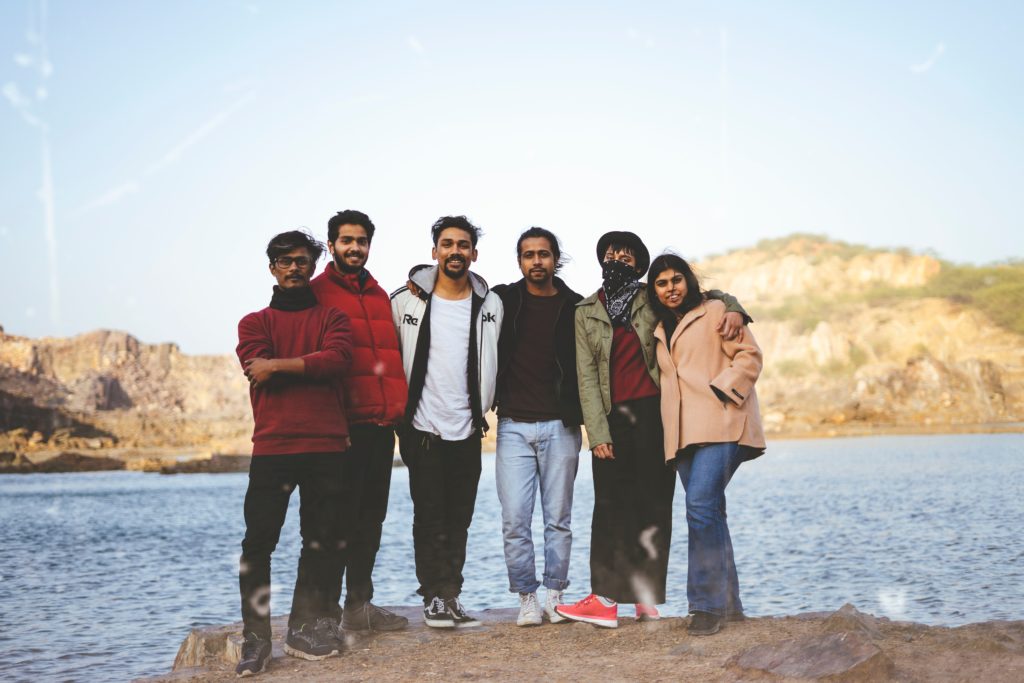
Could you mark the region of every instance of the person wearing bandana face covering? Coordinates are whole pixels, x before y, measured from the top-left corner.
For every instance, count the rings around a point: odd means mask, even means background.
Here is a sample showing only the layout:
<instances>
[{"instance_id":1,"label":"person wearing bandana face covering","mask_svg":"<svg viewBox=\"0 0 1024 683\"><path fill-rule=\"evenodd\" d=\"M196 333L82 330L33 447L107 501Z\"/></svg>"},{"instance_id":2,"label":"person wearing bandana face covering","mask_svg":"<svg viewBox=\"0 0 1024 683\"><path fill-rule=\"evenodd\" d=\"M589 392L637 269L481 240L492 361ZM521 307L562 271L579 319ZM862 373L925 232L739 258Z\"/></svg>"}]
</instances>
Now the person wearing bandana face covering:
<instances>
[{"instance_id":1,"label":"person wearing bandana face covering","mask_svg":"<svg viewBox=\"0 0 1024 683\"><path fill-rule=\"evenodd\" d=\"M591 594L574 604L557 606L558 615L610 629L617 627L618 603L634 603L638 620L659 619L657 605L665 603L668 556L671 537L672 506L675 484L674 471L665 464L660 405L659 374L653 333L658 321L648 301L642 277L650 264L649 250L640 238L630 231L612 231L599 238L596 251L603 275L602 288L577 304L575 317L578 381L581 405L592 456L594 503L591 539ZM749 318L734 297L713 290L707 296L724 300L728 311L720 331L724 336L736 333Z\"/></svg>"}]
</instances>

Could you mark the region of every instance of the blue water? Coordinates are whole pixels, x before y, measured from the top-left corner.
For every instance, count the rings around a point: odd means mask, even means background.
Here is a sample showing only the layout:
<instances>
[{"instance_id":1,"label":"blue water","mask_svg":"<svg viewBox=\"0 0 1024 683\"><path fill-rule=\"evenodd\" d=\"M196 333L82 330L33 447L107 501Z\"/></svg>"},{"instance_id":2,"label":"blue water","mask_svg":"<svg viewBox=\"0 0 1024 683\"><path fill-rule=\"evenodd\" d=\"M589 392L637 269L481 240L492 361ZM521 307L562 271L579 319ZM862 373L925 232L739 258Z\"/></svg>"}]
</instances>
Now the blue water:
<instances>
[{"instance_id":1,"label":"blue water","mask_svg":"<svg viewBox=\"0 0 1024 683\"><path fill-rule=\"evenodd\" d=\"M1024 619L1024 435L968 435L960 436L892 437L782 442L771 444L766 456L742 466L728 489L730 521L744 602L749 615L767 615L836 609L846 602L882 617L950 625L994 619ZM238 620L237 559L243 530L242 503L247 481L244 474L162 476L154 474L116 472L55 475L0 475L0 680L122 680L169 671L178 646L191 627ZM486 455L476 513L470 535L463 601L471 609L517 606L517 598L507 592L492 457ZM390 509L375 575L377 604L416 604L407 471L394 471ZM588 553L592 495L589 455L583 454L576 489L570 599L586 594L589 583ZM274 560L273 613L288 612L298 550L296 495ZM686 532L679 486L666 614L685 614ZM539 518L535 518L535 538L541 539Z\"/></svg>"}]
</instances>

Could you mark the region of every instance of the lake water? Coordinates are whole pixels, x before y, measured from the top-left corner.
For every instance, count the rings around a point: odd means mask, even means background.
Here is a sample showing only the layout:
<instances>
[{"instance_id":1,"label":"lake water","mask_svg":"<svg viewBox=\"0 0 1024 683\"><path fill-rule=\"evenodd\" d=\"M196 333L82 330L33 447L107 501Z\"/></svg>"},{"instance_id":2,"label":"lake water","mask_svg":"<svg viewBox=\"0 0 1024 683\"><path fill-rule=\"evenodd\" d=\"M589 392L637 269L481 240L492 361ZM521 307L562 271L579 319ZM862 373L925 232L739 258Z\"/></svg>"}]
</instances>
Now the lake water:
<instances>
[{"instance_id":1,"label":"lake water","mask_svg":"<svg viewBox=\"0 0 1024 683\"><path fill-rule=\"evenodd\" d=\"M728 489L730 521L744 602L748 613L757 616L833 610L848 602L879 616L948 626L994 619L1024 619L1024 434L838 439L771 443L766 456L742 466ZM122 680L169 671L178 646L191 627L238 620L237 563L243 529L242 503L247 481L245 474L163 476L154 474L116 472L55 475L0 475L0 680ZM471 609L518 606L517 597L507 592L492 455L485 455L476 513L470 535L463 601ZM375 574L377 604L416 604L407 471L395 469L390 508ZM589 454L584 453L577 481L574 515L575 536L568 597L583 597L589 588L588 554L592 491ZM273 613L288 612L298 550L297 494L274 559ZM686 537L682 490L678 485L667 614L685 614ZM541 539L539 516L535 518L535 539Z\"/></svg>"}]
</instances>

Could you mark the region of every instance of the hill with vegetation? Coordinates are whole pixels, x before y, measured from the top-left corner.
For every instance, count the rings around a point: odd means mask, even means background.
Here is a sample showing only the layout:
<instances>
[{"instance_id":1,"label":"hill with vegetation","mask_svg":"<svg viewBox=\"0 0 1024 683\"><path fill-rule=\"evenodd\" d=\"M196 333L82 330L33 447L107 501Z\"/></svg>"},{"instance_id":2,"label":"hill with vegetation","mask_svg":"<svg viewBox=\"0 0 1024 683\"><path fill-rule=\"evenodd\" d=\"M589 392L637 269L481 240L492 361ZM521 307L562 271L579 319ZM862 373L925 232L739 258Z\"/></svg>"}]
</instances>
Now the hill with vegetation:
<instances>
[{"instance_id":1,"label":"hill with vegetation","mask_svg":"<svg viewBox=\"0 0 1024 683\"><path fill-rule=\"evenodd\" d=\"M713 257L698 264L705 286L727 290L739 298L756 319L751 329L765 353L765 369L757 386L768 432L775 435L853 434L892 431L947 431L1015 429L1024 418L1024 264L1018 261L985 266L958 265L905 250L874 249L800 233ZM125 332L98 331L66 339L29 339L0 333L0 453L13 453L165 449L231 453L248 453L251 424L247 385L233 356L188 356L172 344L144 344Z\"/></svg>"},{"instance_id":2,"label":"hill with vegetation","mask_svg":"<svg viewBox=\"0 0 1024 683\"><path fill-rule=\"evenodd\" d=\"M765 354L765 368L757 388L769 428L776 433L867 432L882 430L959 430L1018 422L1024 417L1024 264L1018 261L985 266L958 265L905 250L876 249L830 240L820 236L799 234L713 257L698 264L706 286L728 290L745 303L757 322L751 327Z\"/></svg>"}]
</instances>

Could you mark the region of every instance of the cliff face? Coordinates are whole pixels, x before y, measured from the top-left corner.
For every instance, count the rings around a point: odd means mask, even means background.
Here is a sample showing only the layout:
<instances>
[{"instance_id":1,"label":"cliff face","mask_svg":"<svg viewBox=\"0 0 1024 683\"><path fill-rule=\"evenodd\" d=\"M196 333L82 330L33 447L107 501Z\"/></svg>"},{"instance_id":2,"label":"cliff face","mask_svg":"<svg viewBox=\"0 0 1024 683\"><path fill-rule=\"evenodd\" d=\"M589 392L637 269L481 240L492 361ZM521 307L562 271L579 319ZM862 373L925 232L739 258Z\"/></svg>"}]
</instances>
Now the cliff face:
<instances>
[{"instance_id":1,"label":"cliff face","mask_svg":"<svg viewBox=\"0 0 1024 683\"><path fill-rule=\"evenodd\" d=\"M244 449L251 429L247 384L232 356L187 356L173 344L146 345L124 332L98 331L67 339L30 339L0 335L0 402L13 407L0 412L0 449L20 451L45 448L152 447L196 447L233 450Z\"/></svg>"},{"instance_id":2,"label":"cliff face","mask_svg":"<svg viewBox=\"0 0 1024 683\"><path fill-rule=\"evenodd\" d=\"M793 236L710 259L698 265L706 287L723 289L736 295L756 318L752 330L765 353L766 365L757 387L768 432L793 434L866 432L876 428L915 429L963 429L967 426L1024 421L1024 337L998 325L976 307L927 294L946 266L932 257L897 251L874 250L811 236ZM0 451L110 447L189 447L222 452L248 452L252 425L247 385L234 356L187 356L173 344L146 345L124 332L98 331L67 339L27 339L0 334Z\"/></svg>"},{"instance_id":3,"label":"cliff face","mask_svg":"<svg viewBox=\"0 0 1024 683\"><path fill-rule=\"evenodd\" d=\"M974 424L1013 422L1024 419L1024 337L998 326L979 310L945 299L920 295L943 268L934 257L856 247L814 238L796 237L710 259L698 265L706 286L730 291L746 304L757 322L751 328L765 354L765 367L757 388L769 431L796 433L878 426L941 428Z\"/></svg>"}]
</instances>

